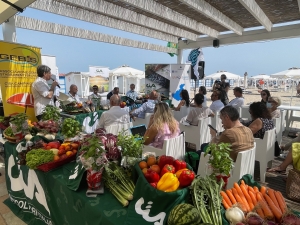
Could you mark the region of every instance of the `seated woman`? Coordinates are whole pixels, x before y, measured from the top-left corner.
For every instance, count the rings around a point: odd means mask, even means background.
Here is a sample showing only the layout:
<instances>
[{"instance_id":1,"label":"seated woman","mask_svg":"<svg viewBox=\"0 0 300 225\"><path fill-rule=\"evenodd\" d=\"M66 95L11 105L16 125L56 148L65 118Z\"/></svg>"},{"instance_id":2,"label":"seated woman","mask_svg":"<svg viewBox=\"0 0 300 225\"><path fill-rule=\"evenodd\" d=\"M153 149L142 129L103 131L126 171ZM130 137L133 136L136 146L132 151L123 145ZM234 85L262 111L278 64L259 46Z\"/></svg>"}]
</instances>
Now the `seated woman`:
<instances>
[{"instance_id":1,"label":"seated woman","mask_svg":"<svg viewBox=\"0 0 300 225\"><path fill-rule=\"evenodd\" d=\"M271 115L267 108L265 104L261 102L255 102L249 105L249 112L251 116L252 120L243 124L248 127L249 127L253 134L254 138L258 138L263 139L265 132L274 128L274 126Z\"/></svg>"},{"instance_id":2,"label":"seated woman","mask_svg":"<svg viewBox=\"0 0 300 225\"><path fill-rule=\"evenodd\" d=\"M180 94L181 99L182 99L176 108L173 109L176 111L180 111L180 108L183 106L189 107L190 103L189 96L189 94L187 90L182 90Z\"/></svg>"},{"instance_id":3,"label":"seated woman","mask_svg":"<svg viewBox=\"0 0 300 225\"><path fill-rule=\"evenodd\" d=\"M269 90L265 89L263 90L262 90L260 94L261 94L261 99L262 97L261 102L264 103L266 106L269 97L271 96Z\"/></svg>"},{"instance_id":4,"label":"seated woman","mask_svg":"<svg viewBox=\"0 0 300 225\"><path fill-rule=\"evenodd\" d=\"M144 136L144 144L152 146L156 148L162 148L163 146L164 140L165 140L178 136L180 132L178 123L173 116L171 111L166 103L161 102L161 103L156 104L154 110L154 114L151 116L148 127Z\"/></svg>"},{"instance_id":5,"label":"seated woman","mask_svg":"<svg viewBox=\"0 0 300 225\"><path fill-rule=\"evenodd\" d=\"M280 118L281 114L280 115L280 111L277 107L281 105L281 101L280 98L276 97L270 97L269 96L268 101L266 105L271 115L272 119L279 118Z\"/></svg>"},{"instance_id":6,"label":"seated woman","mask_svg":"<svg viewBox=\"0 0 300 225\"><path fill-rule=\"evenodd\" d=\"M202 94L198 93L195 96L194 100L195 104L195 107L191 108L186 118L182 118L185 119L186 122L194 126L198 126L199 119L207 117L214 117L214 113L213 112L210 108L202 106L202 105L204 101L204 97Z\"/></svg>"}]
</instances>

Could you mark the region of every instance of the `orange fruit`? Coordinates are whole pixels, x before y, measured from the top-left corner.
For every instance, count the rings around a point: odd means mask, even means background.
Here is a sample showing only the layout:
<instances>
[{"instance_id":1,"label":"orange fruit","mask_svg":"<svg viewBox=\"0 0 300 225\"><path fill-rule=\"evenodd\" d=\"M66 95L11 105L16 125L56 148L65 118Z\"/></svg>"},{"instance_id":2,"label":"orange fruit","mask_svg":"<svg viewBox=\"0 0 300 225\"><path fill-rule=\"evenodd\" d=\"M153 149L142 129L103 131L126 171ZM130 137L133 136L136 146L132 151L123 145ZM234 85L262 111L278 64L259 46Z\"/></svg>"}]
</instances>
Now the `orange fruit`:
<instances>
[{"instance_id":1,"label":"orange fruit","mask_svg":"<svg viewBox=\"0 0 300 225\"><path fill-rule=\"evenodd\" d=\"M66 147L65 145L65 150L68 151L70 151L72 147L71 145L67 145Z\"/></svg>"},{"instance_id":2,"label":"orange fruit","mask_svg":"<svg viewBox=\"0 0 300 225\"><path fill-rule=\"evenodd\" d=\"M54 157L54 161L56 161L60 159L60 157L56 155Z\"/></svg>"},{"instance_id":3,"label":"orange fruit","mask_svg":"<svg viewBox=\"0 0 300 225\"><path fill-rule=\"evenodd\" d=\"M66 154L68 156L70 156L74 153L71 151L67 151Z\"/></svg>"},{"instance_id":4,"label":"orange fruit","mask_svg":"<svg viewBox=\"0 0 300 225\"><path fill-rule=\"evenodd\" d=\"M78 144L77 143L73 143L71 144L72 148L73 149L78 149Z\"/></svg>"},{"instance_id":5,"label":"orange fruit","mask_svg":"<svg viewBox=\"0 0 300 225\"><path fill-rule=\"evenodd\" d=\"M141 161L139 164L140 169L143 170L143 169L148 167L147 163L145 161Z\"/></svg>"},{"instance_id":6,"label":"orange fruit","mask_svg":"<svg viewBox=\"0 0 300 225\"><path fill-rule=\"evenodd\" d=\"M156 164L156 158L153 156L149 156L147 160L147 164L149 167L155 164Z\"/></svg>"},{"instance_id":7,"label":"orange fruit","mask_svg":"<svg viewBox=\"0 0 300 225\"><path fill-rule=\"evenodd\" d=\"M73 154L76 154L78 152L76 151L78 150L74 149L72 150Z\"/></svg>"},{"instance_id":8,"label":"orange fruit","mask_svg":"<svg viewBox=\"0 0 300 225\"><path fill-rule=\"evenodd\" d=\"M160 174L160 167L158 165L154 164L155 165L150 166L150 169L153 171L158 172L156 173Z\"/></svg>"},{"instance_id":9,"label":"orange fruit","mask_svg":"<svg viewBox=\"0 0 300 225\"><path fill-rule=\"evenodd\" d=\"M142 170L143 174L146 174L148 169L147 168L143 168Z\"/></svg>"}]
</instances>

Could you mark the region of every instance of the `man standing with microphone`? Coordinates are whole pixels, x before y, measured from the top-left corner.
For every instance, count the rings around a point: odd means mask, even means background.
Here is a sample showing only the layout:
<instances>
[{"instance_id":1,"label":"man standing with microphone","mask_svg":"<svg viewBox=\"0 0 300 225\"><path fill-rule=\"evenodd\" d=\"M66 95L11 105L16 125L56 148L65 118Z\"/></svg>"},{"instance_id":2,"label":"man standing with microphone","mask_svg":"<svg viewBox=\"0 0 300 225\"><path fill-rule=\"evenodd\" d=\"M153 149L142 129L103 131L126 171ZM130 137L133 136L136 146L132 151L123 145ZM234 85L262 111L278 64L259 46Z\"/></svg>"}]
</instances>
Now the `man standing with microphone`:
<instances>
[{"instance_id":1,"label":"man standing with microphone","mask_svg":"<svg viewBox=\"0 0 300 225\"><path fill-rule=\"evenodd\" d=\"M53 105L54 107L54 100L53 98L55 90L55 87L59 85L57 81L53 81L53 82L49 88L47 81L51 79L51 70L48 66L44 65L41 65L37 67L37 72L38 78L32 83L32 87L31 90L33 95L34 101L34 107L35 115L38 121L42 119L42 114L44 110L47 105Z\"/></svg>"}]
</instances>

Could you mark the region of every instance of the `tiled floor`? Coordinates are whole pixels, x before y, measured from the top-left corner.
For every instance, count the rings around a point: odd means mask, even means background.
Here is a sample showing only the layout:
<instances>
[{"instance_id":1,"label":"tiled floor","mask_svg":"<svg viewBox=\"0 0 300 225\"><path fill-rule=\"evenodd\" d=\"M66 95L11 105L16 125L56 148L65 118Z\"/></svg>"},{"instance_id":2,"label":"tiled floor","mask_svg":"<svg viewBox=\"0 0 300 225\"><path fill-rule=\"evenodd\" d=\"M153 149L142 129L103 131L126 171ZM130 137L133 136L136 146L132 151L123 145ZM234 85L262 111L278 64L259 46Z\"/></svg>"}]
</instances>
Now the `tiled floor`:
<instances>
[{"instance_id":1,"label":"tiled floor","mask_svg":"<svg viewBox=\"0 0 300 225\"><path fill-rule=\"evenodd\" d=\"M0 172L3 176L0 176L0 225L26 225L25 223L12 213L8 207L2 202L8 198L8 195L5 180L5 176L3 155L1 153L0 155ZM268 173L266 179L266 183L262 185L265 185L274 189L282 192L284 196L285 197L286 197L285 188L285 183L283 180L281 175L271 174ZM286 200L289 206L298 211L300 211L300 204L287 199ZM300 131L300 122L294 122L293 126L290 131L290 134L294 132ZM255 179L257 179L259 175L259 165L255 165ZM284 136L283 139L283 144L288 142L291 138ZM277 165L280 163L280 159L277 159L273 161L273 166Z\"/></svg>"}]
</instances>

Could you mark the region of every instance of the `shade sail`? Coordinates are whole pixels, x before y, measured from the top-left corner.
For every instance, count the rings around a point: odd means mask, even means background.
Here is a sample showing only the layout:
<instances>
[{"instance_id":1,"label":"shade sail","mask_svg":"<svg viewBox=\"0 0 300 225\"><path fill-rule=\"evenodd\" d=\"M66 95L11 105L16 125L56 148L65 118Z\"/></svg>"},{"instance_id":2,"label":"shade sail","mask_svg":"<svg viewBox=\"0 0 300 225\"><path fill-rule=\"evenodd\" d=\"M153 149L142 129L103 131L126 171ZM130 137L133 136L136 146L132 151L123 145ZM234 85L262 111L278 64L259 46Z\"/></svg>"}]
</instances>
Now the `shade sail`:
<instances>
[{"instance_id":1,"label":"shade sail","mask_svg":"<svg viewBox=\"0 0 300 225\"><path fill-rule=\"evenodd\" d=\"M228 72L224 71L225 72L218 72L207 76L203 79L220 79L220 76L223 74L225 74L228 80L229 79L241 79L241 76Z\"/></svg>"},{"instance_id":2,"label":"shade sail","mask_svg":"<svg viewBox=\"0 0 300 225\"><path fill-rule=\"evenodd\" d=\"M115 75L118 76L123 76L141 78L145 78L145 74L144 71L138 70L128 66L123 66L116 68L110 71L109 74L111 76Z\"/></svg>"},{"instance_id":3,"label":"shade sail","mask_svg":"<svg viewBox=\"0 0 300 225\"><path fill-rule=\"evenodd\" d=\"M283 71L270 75L272 78L285 79L291 78L296 79L300 79L300 68L292 67L294 68L291 68L287 70Z\"/></svg>"},{"instance_id":4,"label":"shade sail","mask_svg":"<svg viewBox=\"0 0 300 225\"><path fill-rule=\"evenodd\" d=\"M268 75L261 74L259 75L253 76L248 79L270 79L270 76Z\"/></svg>"}]
</instances>

